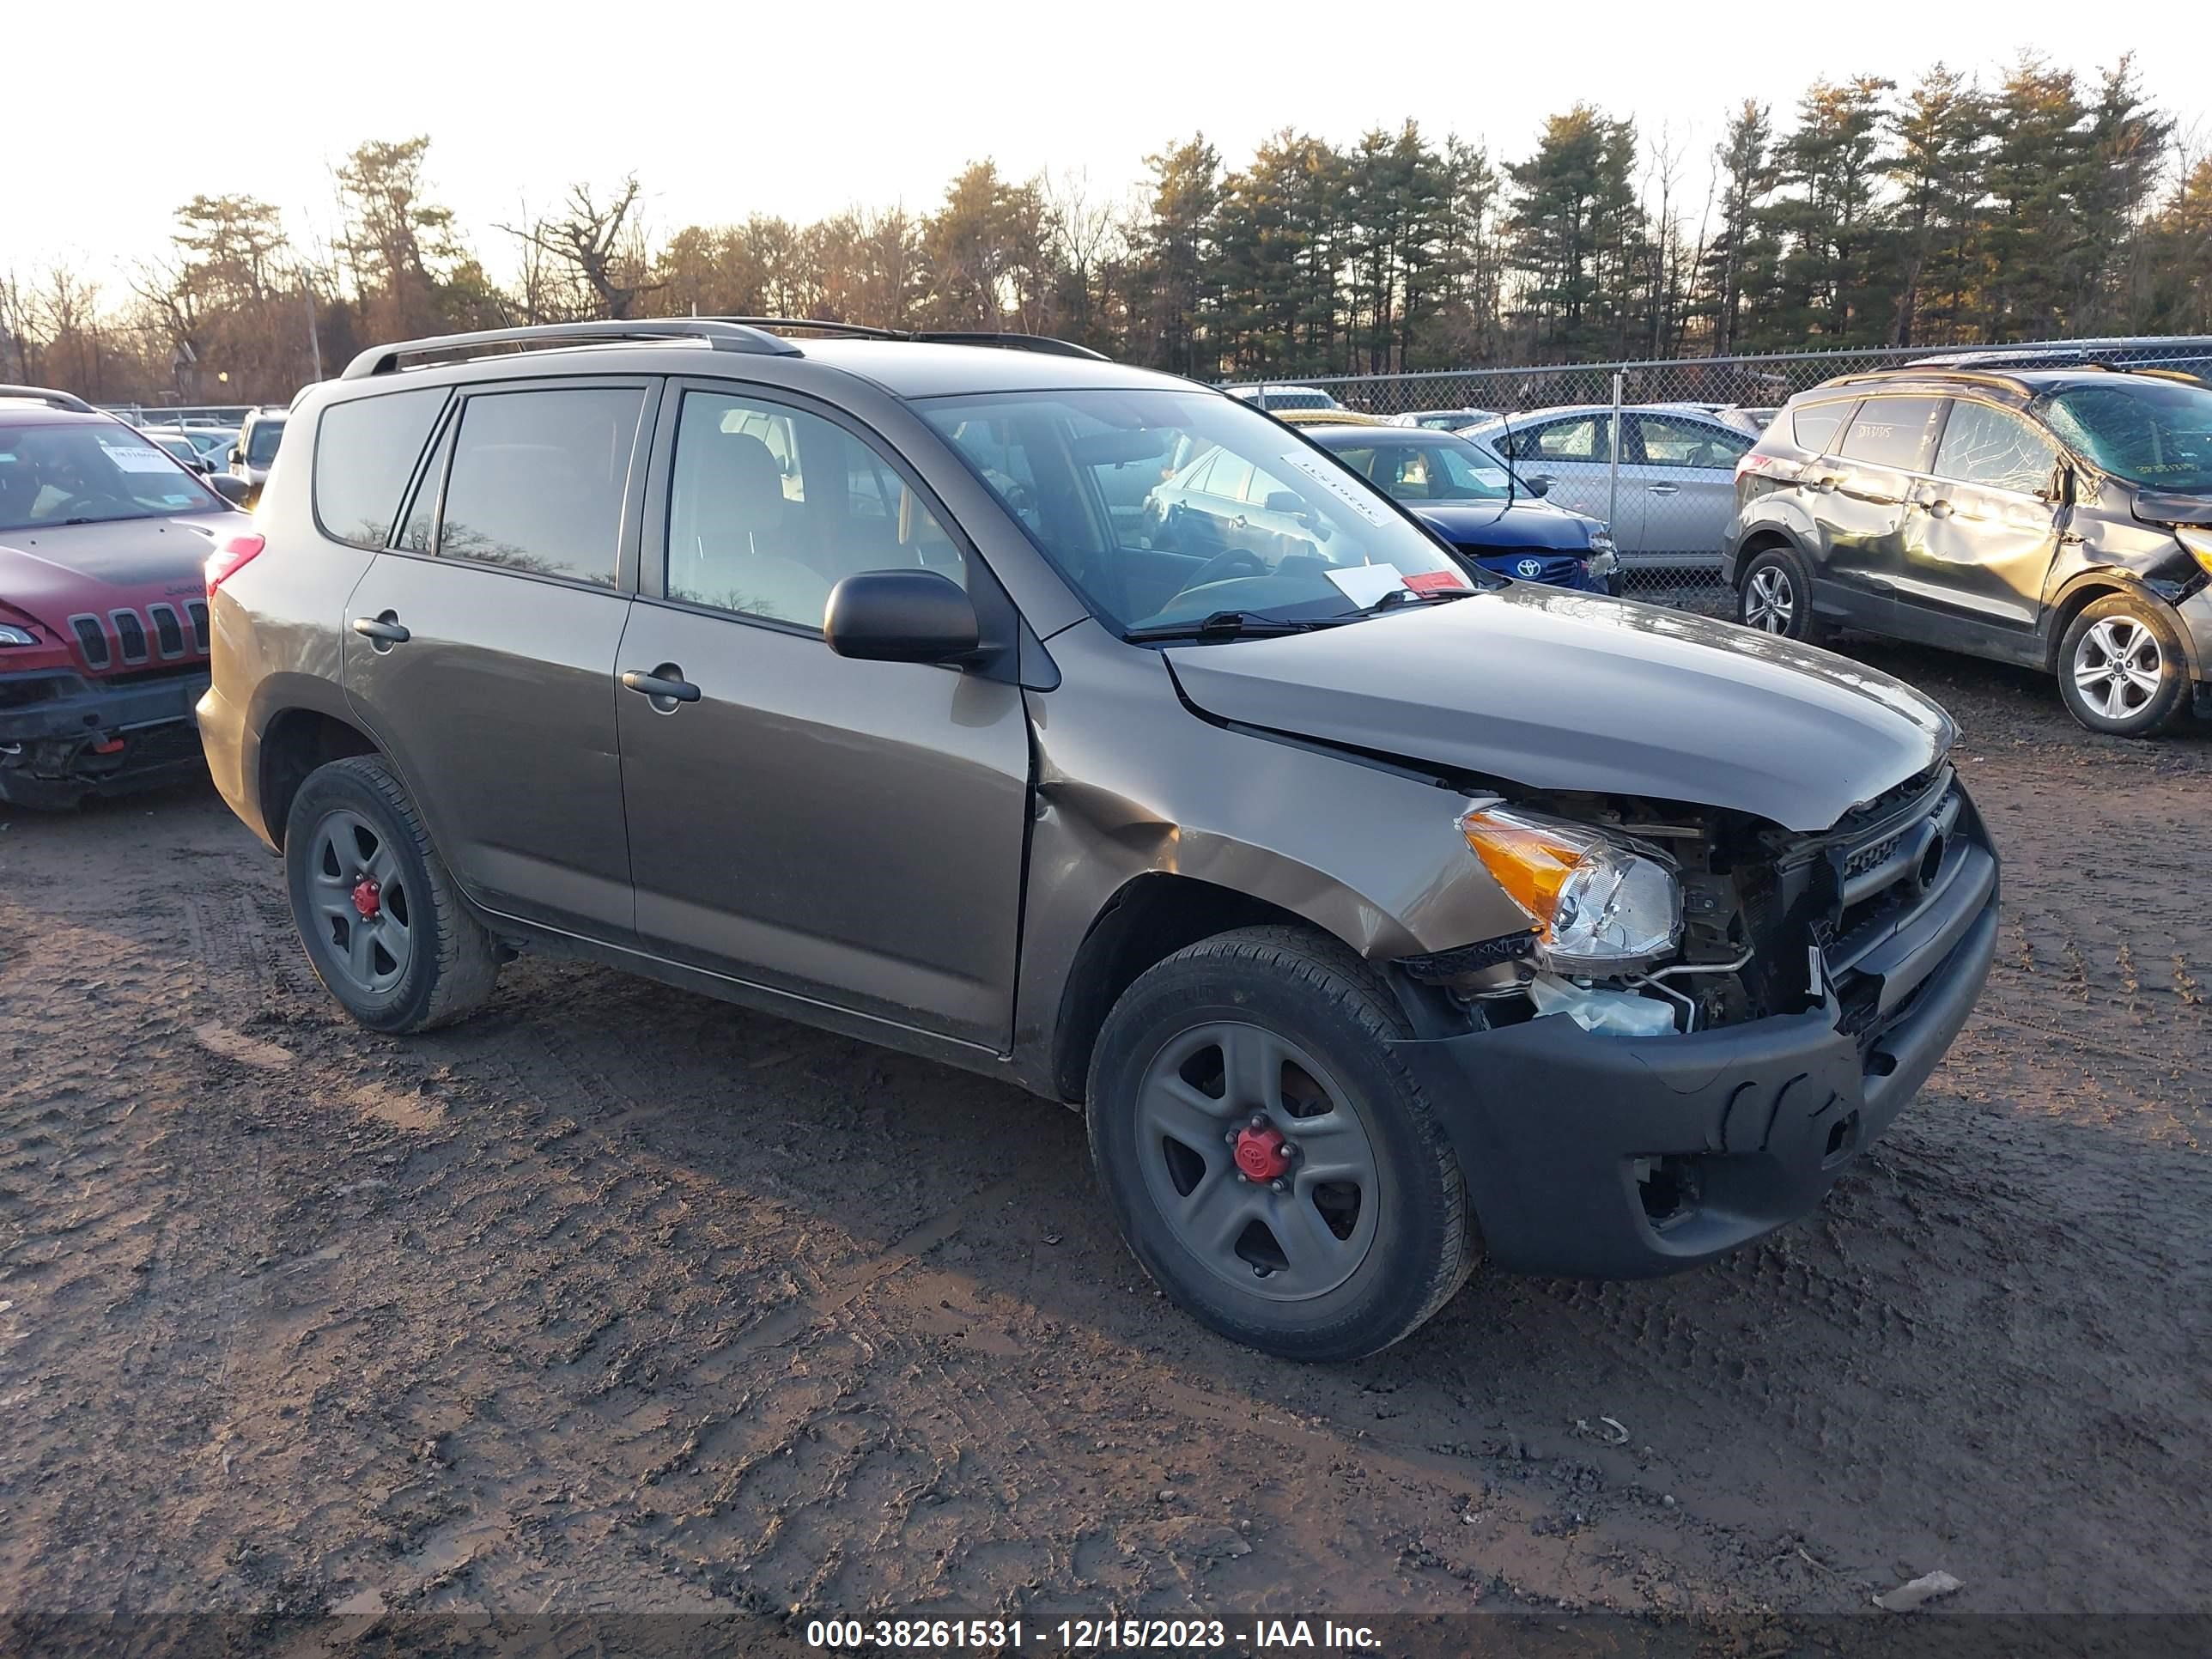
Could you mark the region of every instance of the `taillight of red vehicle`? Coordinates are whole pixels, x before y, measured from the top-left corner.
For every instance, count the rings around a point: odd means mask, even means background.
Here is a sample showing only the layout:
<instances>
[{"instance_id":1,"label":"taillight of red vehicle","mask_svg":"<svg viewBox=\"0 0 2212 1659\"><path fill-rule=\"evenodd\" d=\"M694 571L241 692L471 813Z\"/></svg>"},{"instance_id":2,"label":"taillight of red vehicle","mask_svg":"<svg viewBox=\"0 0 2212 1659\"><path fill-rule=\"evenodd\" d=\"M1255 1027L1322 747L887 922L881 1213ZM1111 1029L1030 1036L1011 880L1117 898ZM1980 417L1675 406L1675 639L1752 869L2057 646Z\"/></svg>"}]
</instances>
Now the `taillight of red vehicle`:
<instances>
[{"instance_id":1,"label":"taillight of red vehicle","mask_svg":"<svg viewBox=\"0 0 2212 1659\"><path fill-rule=\"evenodd\" d=\"M266 544L265 538L255 532L228 537L219 544L204 562L206 590L210 599L223 582L263 551Z\"/></svg>"}]
</instances>

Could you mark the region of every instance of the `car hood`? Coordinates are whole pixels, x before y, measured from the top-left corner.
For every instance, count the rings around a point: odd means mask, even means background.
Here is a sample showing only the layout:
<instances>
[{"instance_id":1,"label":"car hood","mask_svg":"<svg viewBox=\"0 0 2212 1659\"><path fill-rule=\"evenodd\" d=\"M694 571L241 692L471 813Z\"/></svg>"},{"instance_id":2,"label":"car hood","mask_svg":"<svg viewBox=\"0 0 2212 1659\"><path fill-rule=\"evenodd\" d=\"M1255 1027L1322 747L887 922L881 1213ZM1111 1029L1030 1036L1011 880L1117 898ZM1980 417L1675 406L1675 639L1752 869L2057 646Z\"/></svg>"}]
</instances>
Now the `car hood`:
<instances>
[{"instance_id":1,"label":"car hood","mask_svg":"<svg viewBox=\"0 0 2212 1659\"><path fill-rule=\"evenodd\" d=\"M216 535L249 522L242 514L205 514L174 518L151 518L99 524L0 531L0 599L61 631L68 616L85 612L102 613L115 605L204 597L205 562Z\"/></svg>"},{"instance_id":2,"label":"car hood","mask_svg":"<svg viewBox=\"0 0 2212 1659\"><path fill-rule=\"evenodd\" d=\"M1590 532L1599 526L1595 520L1535 501L1524 499L1513 501L1477 501L1463 503L1413 504L1414 513L1456 546L1470 549L1508 549L1536 548L1565 551L1587 551Z\"/></svg>"},{"instance_id":3,"label":"car hood","mask_svg":"<svg viewBox=\"0 0 2212 1659\"><path fill-rule=\"evenodd\" d=\"M1742 811L1802 833L1826 830L1856 805L1936 764L1956 735L1944 709L1899 680L1826 652L1696 616L1556 588L1518 585L1307 634L1170 649L1170 665L1189 703L1213 718L1465 770L1533 788L1641 795Z\"/></svg>"}]
</instances>

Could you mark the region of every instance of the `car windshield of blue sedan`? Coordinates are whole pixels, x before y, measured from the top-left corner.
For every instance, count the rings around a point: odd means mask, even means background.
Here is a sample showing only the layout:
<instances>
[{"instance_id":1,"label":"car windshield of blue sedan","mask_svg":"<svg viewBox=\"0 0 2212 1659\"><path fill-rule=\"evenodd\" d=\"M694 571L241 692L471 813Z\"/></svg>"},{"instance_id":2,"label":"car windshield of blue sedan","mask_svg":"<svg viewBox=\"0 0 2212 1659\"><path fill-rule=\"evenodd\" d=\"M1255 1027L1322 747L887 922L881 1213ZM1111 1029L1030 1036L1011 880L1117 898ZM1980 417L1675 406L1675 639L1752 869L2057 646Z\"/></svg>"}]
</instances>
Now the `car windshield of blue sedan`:
<instances>
[{"instance_id":1,"label":"car windshield of blue sedan","mask_svg":"<svg viewBox=\"0 0 2212 1659\"><path fill-rule=\"evenodd\" d=\"M2112 382L2069 387L2049 396L2039 410L2053 429L2106 471L2149 489L2187 494L2212 493L2212 389L2179 382L2116 376Z\"/></svg>"},{"instance_id":2,"label":"car windshield of blue sedan","mask_svg":"<svg viewBox=\"0 0 2212 1659\"><path fill-rule=\"evenodd\" d=\"M1273 624L1324 624L1373 613L1392 603L1464 591L1474 584L1448 551L1352 470L1239 400L1206 391L1146 390L1047 391L925 399L918 405L1099 617L1121 633L1169 629L1230 613Z\"/></svg>"},{"instance_id":3,"label":"car windshield of blue sedan","mask_svg":"<svg viewBox=\"0 0 2212 1659\"><path fill-rule=\"evenodd\" d=\"M143 434L118 422L25 426L0 428L0 531L223 510L227 503L197 482L194 476Z\"/></svg>"},{"instance_id":4,"label":"car windshield of blue sedan","mask_svg":"<svg viewBox=\"0 0 2212 1659\"><path fill-rule=\"evenodd\" d=\"M1509 475L1502 460L1472 442L1461 439L1340 443L1322 440L1341 460L1398 500L1413 503L1505 501L1510 493Z\"/></svg>"}]
</instances>

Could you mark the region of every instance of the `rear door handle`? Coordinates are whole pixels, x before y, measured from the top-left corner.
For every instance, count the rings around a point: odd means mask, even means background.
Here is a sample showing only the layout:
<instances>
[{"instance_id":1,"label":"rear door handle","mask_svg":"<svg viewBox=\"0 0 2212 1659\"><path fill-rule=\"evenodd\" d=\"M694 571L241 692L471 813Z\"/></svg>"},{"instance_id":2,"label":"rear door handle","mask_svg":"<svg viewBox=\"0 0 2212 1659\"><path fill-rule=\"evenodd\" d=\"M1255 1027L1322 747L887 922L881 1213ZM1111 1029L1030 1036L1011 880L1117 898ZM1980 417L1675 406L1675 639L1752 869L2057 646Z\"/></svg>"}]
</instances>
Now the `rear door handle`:
<instances>
[{"instance_id":1,"label":"rear door handle","mask_svg":"<svg viewBox=\"0 0 2212 1659\"><path fill-rule=\"evenodd\" d=\"M1648 486L1649 492L1656 495L1672 495L1677 493L1680 486L1670 483L1656 483Z\"/></svg>"},{"instance_id":2,"label":"rear door handle","mask_svg":"<svg viewBox=\"0 0 2212 1659\"><path fill-rule=\"evenodd\" d=\"M1955 509L1953 503L1948 499L1937 499L1924 503L1924 508L1929 517L1936 519L1947 519L1953 516Z\"/></svg>"},{"instance_id":3,"label":"rear door handle","mask_svg":"<svg viewBox=\"0 0 2212 1659\"><path fill-rule=\"evenodd\" d=\"M352 630L385 649L411 639L410 630L399 623L394 612L387 611L374 617L356 617L351 623Z\"/></svg>"},{"instance_id":4,"label":"rear door handle","mask_svg":"<svg viewBox=\"0 0 2212 1659\"><path fill-rule=\"evenodd\" d=\"M702 695L699 687L684 678L680 666L664 663L650 672L627 670L619 676L623 687L647 696L665 712L672 712L674 704L699 702Z\"/></svg>"}]
</instances>

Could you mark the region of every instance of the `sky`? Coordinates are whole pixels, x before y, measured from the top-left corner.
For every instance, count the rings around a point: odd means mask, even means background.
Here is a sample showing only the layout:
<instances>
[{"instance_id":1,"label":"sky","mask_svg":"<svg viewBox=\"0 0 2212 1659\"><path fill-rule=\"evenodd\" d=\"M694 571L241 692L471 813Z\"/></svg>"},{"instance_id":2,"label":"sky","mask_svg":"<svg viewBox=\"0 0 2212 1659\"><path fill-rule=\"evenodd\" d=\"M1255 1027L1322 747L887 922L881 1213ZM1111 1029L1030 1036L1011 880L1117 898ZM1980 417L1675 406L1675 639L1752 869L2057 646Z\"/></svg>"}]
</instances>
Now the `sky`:
<instances>
[{"instance_id":1,"label":"sky","mask_svg":"<svg viewBox=\"0 0 2212 1659\"><path fill-rule=\"evenodd\" d=\"M2089 27L2077 3L1856 0L1846 6L1497 5L1463 0L1393 0L1393 3L1042 3L992 8L830 0L811 7L659 0L625 39L622 9L550 0L526 6L455 0L243 6L192 39L173 1L112 0L96 9L27 0L9 10L8 99L10 189L0 225L0 272L65 261L118 291L137 263L163 252L174 207L196 194L249 193L277 204L295 239L328 241L336 230L333 170L363 140L430 135L429 179L496 278L512 274L511 244L492 227L555 204L570 182L641 179L649 229L735 222L757 210L806 221L854 205L930 209L962 165L989 156L1011 177L1083 175L1091 194L1119 198L1135 186L1145 155L1200 129L1233 167L1285 125L1340 144L1412 118L1436 141L1454 131L1510 161L1529 153L1547 115L1587 100L1680 149L1693 219L1725 112L1747 96L1771 102L1780 118L1814 78L1874 72L1907 82L1939 58L1993 82L2023 46L2088 76L2132 49L2151 100L2200 140L2212 140L2212 8L2187 0L2099 9Z\"/></svg>"}]
</instances>

